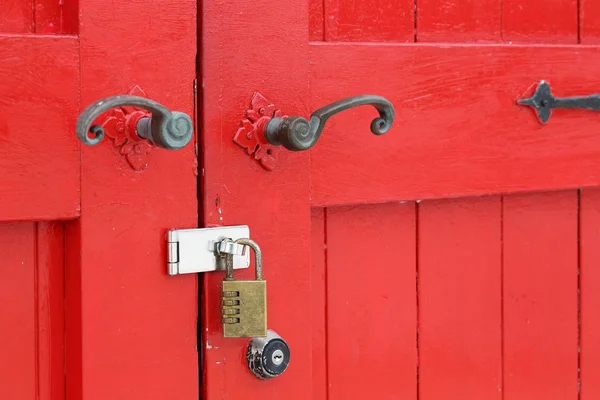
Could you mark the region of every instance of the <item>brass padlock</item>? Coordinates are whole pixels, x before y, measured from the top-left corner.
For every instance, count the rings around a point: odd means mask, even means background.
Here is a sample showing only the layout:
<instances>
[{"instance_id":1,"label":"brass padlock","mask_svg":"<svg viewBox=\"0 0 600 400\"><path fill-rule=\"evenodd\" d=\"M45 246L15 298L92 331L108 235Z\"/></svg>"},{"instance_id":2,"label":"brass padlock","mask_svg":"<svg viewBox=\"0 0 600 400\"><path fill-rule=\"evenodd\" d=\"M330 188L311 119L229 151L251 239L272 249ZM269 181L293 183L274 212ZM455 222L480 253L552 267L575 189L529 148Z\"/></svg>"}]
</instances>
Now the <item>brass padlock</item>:
<instances>
[{"instance_id":1,"label":"brass padlock","mask_svg":"<svg viewBox=\"0 0 600 400\"><path fill-rule=\"evenodd\" d=\"M229 338L254 337L265 337L267 333L267 316L266 283L262 275L262 254L259 245L250 239L238 239L234 243L251 247L254 251L256 274L254 281L237 281L233 275L233 254L226 254L226 276L223 282L222 293L222 320L224 337Z\"/></svg>"}]
</instances>

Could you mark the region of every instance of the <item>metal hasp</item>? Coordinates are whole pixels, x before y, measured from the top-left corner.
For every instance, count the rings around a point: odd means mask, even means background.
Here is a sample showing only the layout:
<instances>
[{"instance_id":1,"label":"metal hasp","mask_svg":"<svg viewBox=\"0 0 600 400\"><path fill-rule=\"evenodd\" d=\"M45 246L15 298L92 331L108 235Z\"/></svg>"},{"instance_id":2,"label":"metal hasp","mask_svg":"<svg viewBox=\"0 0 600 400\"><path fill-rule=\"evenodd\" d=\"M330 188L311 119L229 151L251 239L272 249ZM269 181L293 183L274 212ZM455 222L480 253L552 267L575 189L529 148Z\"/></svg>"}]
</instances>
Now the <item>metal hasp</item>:
<instances>
[{"instance_id":1,"label":"metal hasp","mask_svg":"<svg viewBox=\"0 0 600 400\"><path fill-rule=\"evenodd\" d=\"M183 112L171 111L159 103L143 97L128 95L119 95L102 99L88 106L79 116L76 126L76 132L79 139L84 144L93 146L101 142L105 134L104 129L99 125L91 125L101 114L117 107L130 106L145 109L152 114L152 118L142 118L137 122L136 132L138 136L149 140L159 147L170 150L181 149L189 143L193 135L193 124L191 118Z\"/></svg>"},{"instance_id":2,"label":"metal hasp","mask_svg":"<svg viewBox=\"0 0 600 400\"><path fill-rule=\"evenodd\" d=\"M168 274L173 275L226 270L226 254L232 254L233 269L241 269L248 268L250 264L250 255L248 251L244 251L245 246L223 241L225 239L235 240L250 237L249 226L230 226L211 228L174 230L168 231Z\"/></svg>"},{"instance_id":3,"label":"metal hasp","mask_svg":"<svg viewBox=\"0 0 600 400\"><path fill-rule=\"evenodd\" d=\"M580 96L564 98L557 98L552 95L550 86L546 81L541 81L532 97L518 100L518 104L531 107L536 110L539 121L543 124L547 123L551 115L551 110L556 108L577 109L585 109L595 111L600 111L600 94L595 94L587 96Z\"/></svg>"},{"instance_id":4,"label":"metal hasp","mask_svg":"<svg viewBox=\"0 0 600 400\"><path fill-rule=\"evenodd\" d=\"M265 136L268 142L274 145L283 145L287 150L298 151L307 150L314 146L318 140L328 119L332 116L348 109L364 105L371 105L376 108L380 116L371 122L371 132L376 135L381 135L386 133L392 125L394 120L394 108L391 102L381 96L371 95L359 95L340 100L318 109L311 114L310 121L300 116L282 117L275 117L266 124L265 131Z\"/></svg>"}]
</instances>

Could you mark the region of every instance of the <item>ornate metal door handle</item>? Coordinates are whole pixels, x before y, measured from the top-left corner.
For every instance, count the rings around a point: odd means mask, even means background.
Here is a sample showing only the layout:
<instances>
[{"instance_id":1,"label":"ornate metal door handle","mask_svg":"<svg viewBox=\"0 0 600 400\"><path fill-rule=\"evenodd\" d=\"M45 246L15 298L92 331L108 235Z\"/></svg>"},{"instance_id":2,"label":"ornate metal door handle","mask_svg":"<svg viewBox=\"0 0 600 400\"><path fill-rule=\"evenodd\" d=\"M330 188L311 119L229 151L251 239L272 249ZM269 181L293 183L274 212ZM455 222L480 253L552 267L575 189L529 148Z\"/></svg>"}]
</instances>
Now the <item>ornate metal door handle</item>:
<instances>
[{"instance_id":1,"label":"ornate metal door handle","mask_svg":"<svg viewBox=\"0 0 600 400\"><path fill-rule=\"evenodd\" d=\"M145 109L152 114L151 118L145 117L141 118L137 121L136 132L138 136L150 140L159 147L170 150L181 149L189 143L193 134L193 124L191 118L183 112L171 111L159 103L143 97L128 95L120 95L102 99L88 106L79 116L76 126L76 133L81 142L87 145L97 145L103 138L105 133L103 128L98 125L91 125L98 116L107 111L117 107L130 106Z\"/></svg>"},{"instance_id":2,"label":"ornate metal door handle","mask_svg":"<svg viewBox=\"0 0 600 400\"><path fill-rule=\"evenodd\" d=\"M307 150L316 144L323 130L328 119L334 115L348 109L364 105L371 105L375 107L381 116L371 121L371 132L376 135L381 135L387 132L392 125L394 118L394 108L391 102L381 96L371 95L360 95L343 99L318 109L311 114L310 121L300 116L283 117L275 117L267 123L264 131L267 141L273 145L283 145L287 150L298 151Z\"/></svg>"},{"instance_id":3,"label":"ornate metal door handle","mask_svg":"<svg viewBox=\"0 0 600 400\"><path fill-rule=\"evenodd\" d=\"M584 109L595 111L600 111L600 94L595 94L587 96L581 96L565 98L557 98L552 95L550 86L546 81L541 81L532 97L519 100L518 104L534 108L541 123L547 123L551 115L551 110L555 108Z\"/></svg>"}]
</instances>

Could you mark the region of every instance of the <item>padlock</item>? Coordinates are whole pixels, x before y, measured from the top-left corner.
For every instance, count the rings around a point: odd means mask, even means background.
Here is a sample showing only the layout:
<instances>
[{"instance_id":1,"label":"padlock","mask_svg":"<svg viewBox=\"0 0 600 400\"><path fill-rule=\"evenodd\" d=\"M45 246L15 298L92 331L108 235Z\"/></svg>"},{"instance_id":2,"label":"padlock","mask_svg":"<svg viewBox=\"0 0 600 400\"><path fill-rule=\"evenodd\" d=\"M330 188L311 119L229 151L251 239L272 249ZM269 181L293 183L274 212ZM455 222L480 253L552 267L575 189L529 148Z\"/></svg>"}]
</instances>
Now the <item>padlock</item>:
<instances>
[{"instance_id":1,"label":"padlock","mask_svg":"<svg viewBox=\"0 0 600 400\"><path fill-rule=\"evenodd\" d=\"M233 275L233 254L226 254L226 276L223 282L222 291L222 320L224 337L229 338L254 337L267 337L267 316L266 283L262 275L262 253L257 243L249 239L237 239L234 243L248 246L254 250L256 274L254 281L237 281Z\"/></svg>"}]
</instances>

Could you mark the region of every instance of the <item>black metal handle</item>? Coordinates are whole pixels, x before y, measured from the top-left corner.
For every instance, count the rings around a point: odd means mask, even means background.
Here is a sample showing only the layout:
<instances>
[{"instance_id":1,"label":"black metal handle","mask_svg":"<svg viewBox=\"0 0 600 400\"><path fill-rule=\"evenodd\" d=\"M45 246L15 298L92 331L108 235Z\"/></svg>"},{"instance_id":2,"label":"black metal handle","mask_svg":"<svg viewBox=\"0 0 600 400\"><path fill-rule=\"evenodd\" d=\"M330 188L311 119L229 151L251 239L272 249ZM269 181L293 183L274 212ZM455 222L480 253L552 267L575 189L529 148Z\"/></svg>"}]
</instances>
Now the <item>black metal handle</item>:
<instances>
[{"instance_id":1,"label":"black metal handle","mask_svg":"<svg viewBox=\"0 0 600 400\"><path fill-rule=\"evenodd\" d=\"M323 130L328 119L334 115L348 109L364 105L371 105L376 108L379 113L380 117L374 119L371 123L371 132L376 135L380 135L384 134L389 130L393 123L394 117L394 108L391 102L383 97L374 95L360 95L343 99L321 108L315 111L311 114L310 121L300 116L296 116L281 118L274 118L268 122L265 128L265 137L272 145L283 145L287 150L298 151L306 150L314 146L318 140Z\"/></svg>"},{"instance_id":2,"label":"black metal handle","mask_svg":"<svg viewBox=\"0 0 600 400\"><path fill-rule=\"evenodd\" d=\"M519 100L518 104L534 108L540 121L545 124L547 123L551 115L551 110L555 108L580 109L585 109L595 111L600 111L600 95L596 94L585 96L580 96L565 98L557 98L552 95L550 86L547 82L541 81L532 97Z\"/></svg>"},{"instance_id":3,"label":"black metal handle","mask_svg":"<svg viewBox=\"0 0 600 400\"><path fill-rule=\"evenodd\" d=\"M191 118L183 112L171 111L159 103L139 96L121 95L102 99L88 106L79 116L76 126L76 133L81 142L87 145L96 145L104 138L104 129L98 125L90 126L99 115L113 108L125 106L131 106L144 109L152 113L152 118L141 118L137 126L137 134L151 141L161 148L172 150L181 149L189 143L193 135L193 124Z\"/></svg>"}]
</instances>

